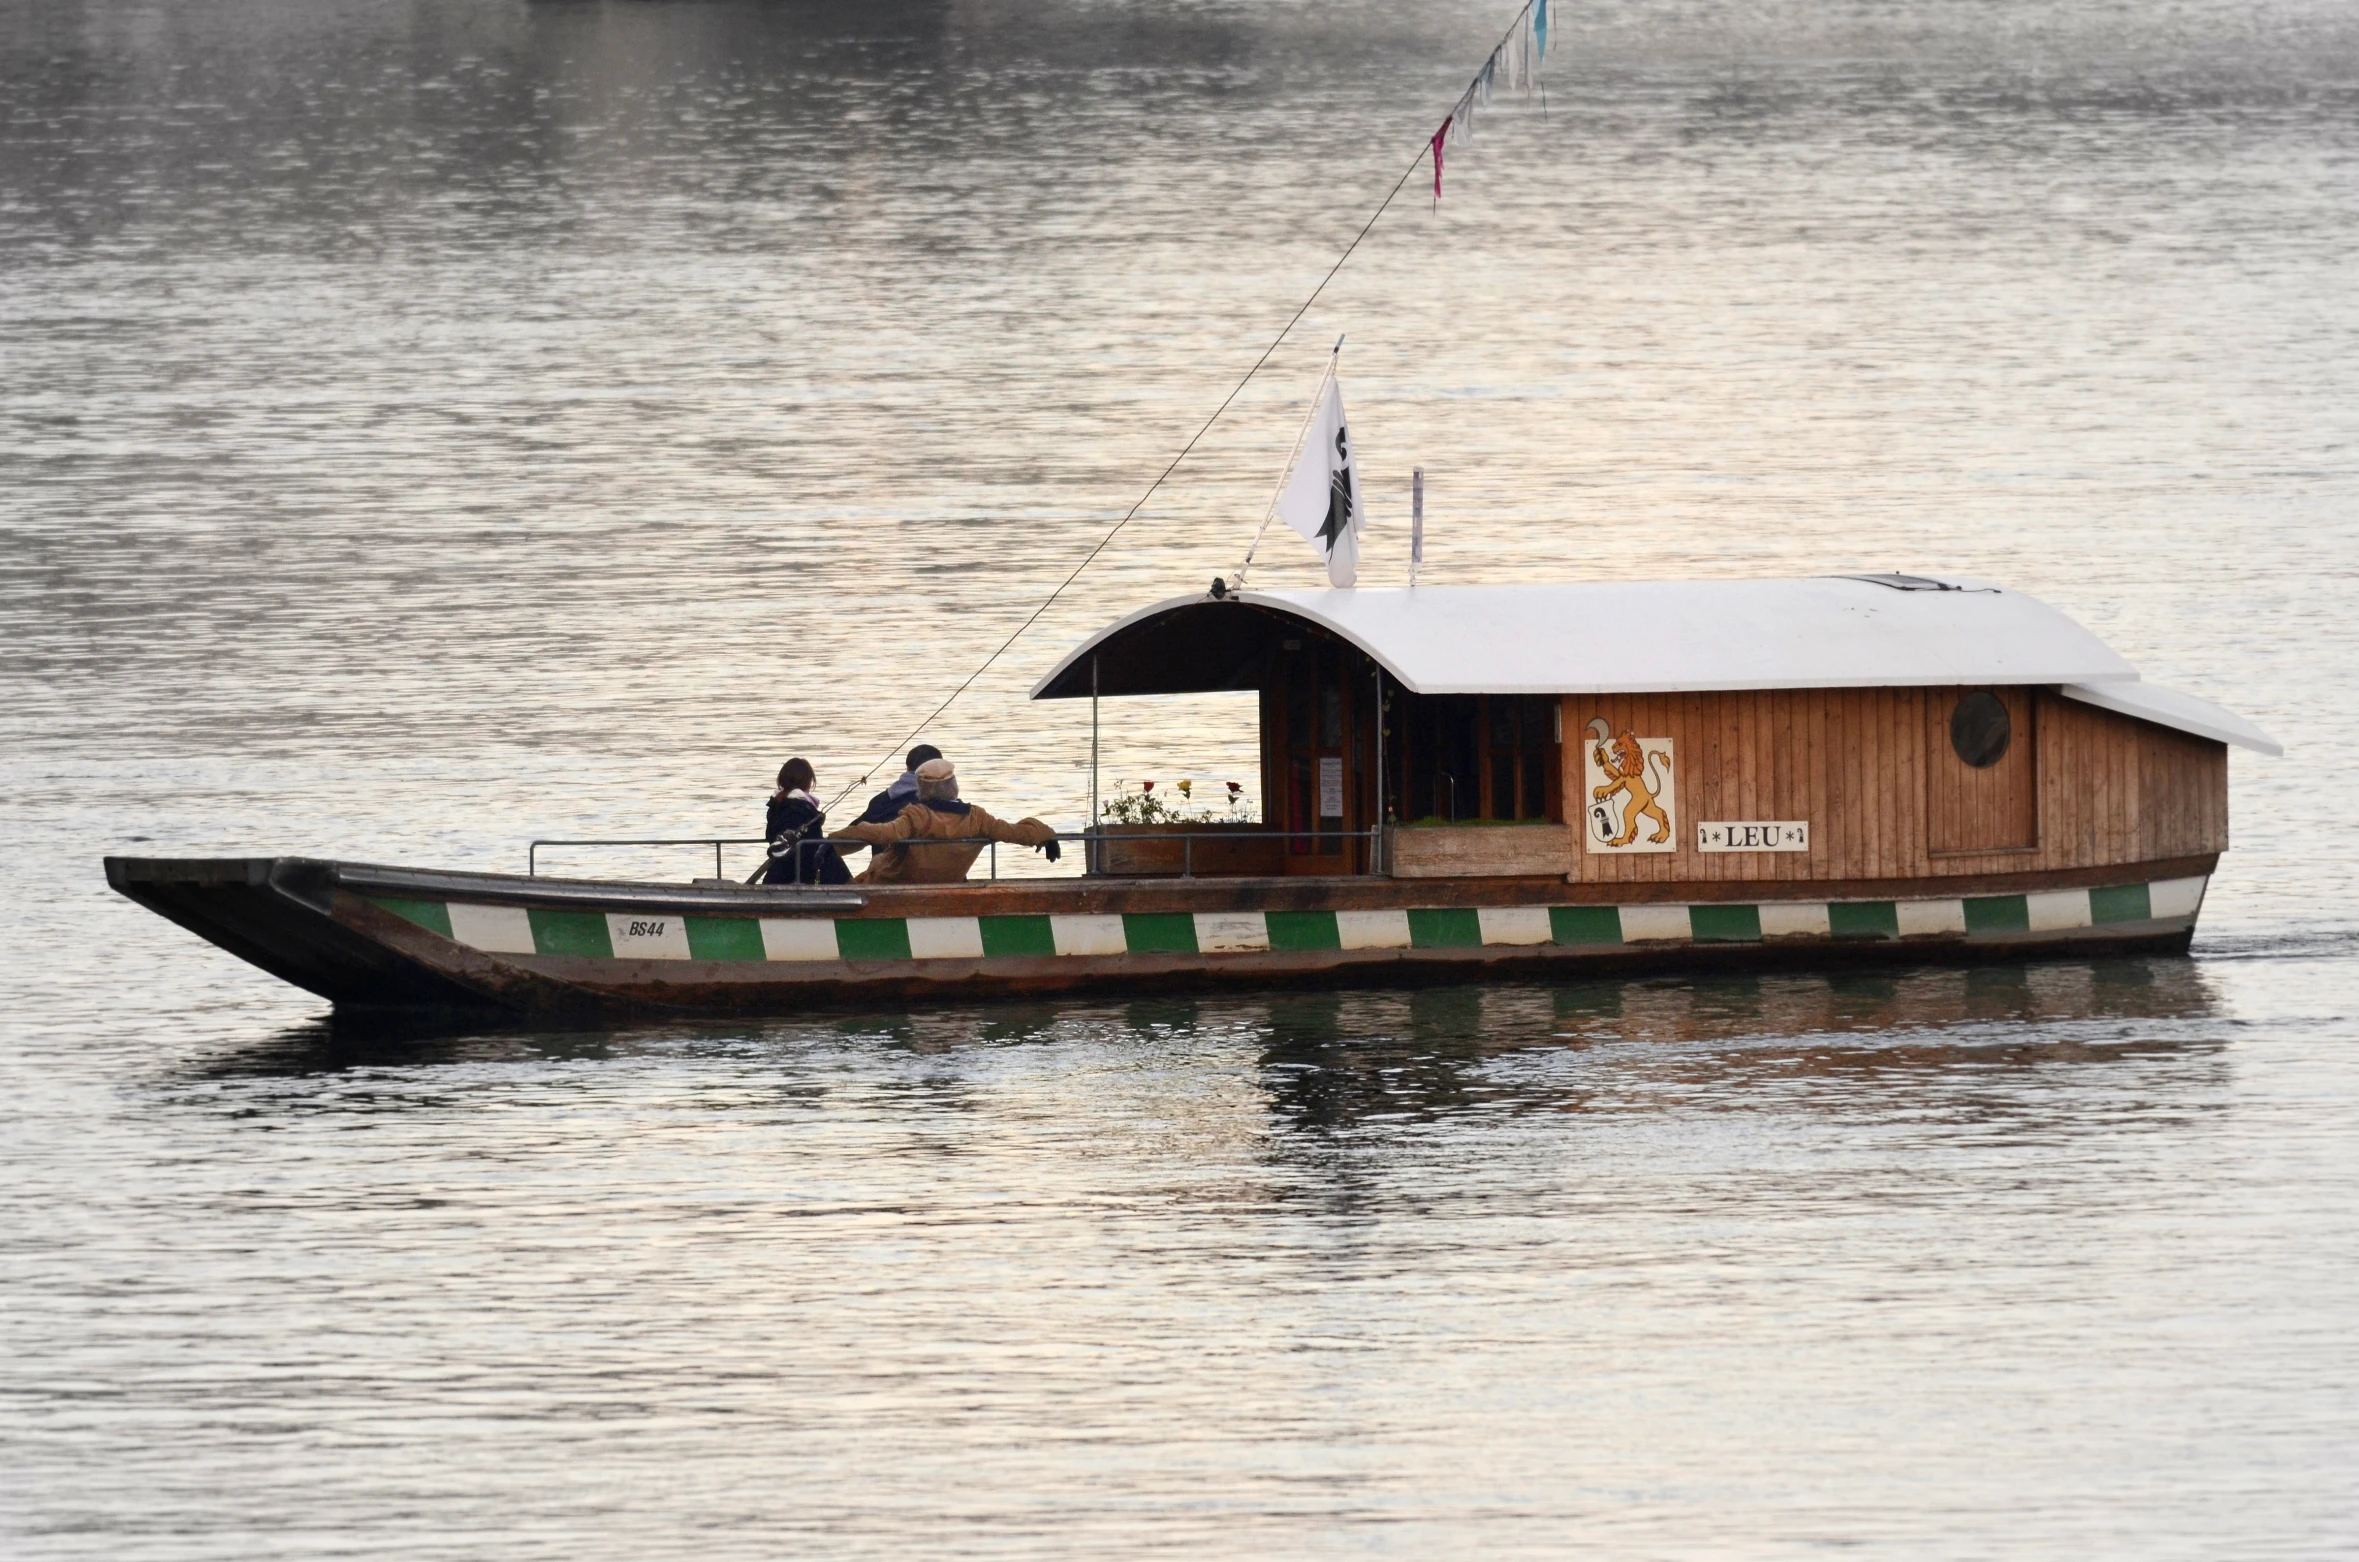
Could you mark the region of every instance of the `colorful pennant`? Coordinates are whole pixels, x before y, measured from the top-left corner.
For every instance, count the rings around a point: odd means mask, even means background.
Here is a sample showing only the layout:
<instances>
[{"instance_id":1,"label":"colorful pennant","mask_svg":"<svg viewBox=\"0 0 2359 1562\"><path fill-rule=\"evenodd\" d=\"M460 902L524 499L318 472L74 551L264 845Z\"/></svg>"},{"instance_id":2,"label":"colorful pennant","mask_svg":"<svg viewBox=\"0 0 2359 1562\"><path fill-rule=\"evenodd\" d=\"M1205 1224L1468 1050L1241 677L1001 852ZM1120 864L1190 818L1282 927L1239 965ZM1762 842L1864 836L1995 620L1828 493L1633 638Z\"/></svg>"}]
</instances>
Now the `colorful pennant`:
<instances>
[{"instance_id":1,"label":"colorful pennant","mask_svg":"<svg viewBox=\"0 0 2359 1562\"><path fill-rule=\"evenodd\" d=\"M1433 199L1441 198L1445 147L1472 145L1476 108L1488 105L1499 88L1524 95L1543 88L1541 66L1546 54L1548 26L1547 0L1527 0L1526 6L1470 82L1465 91L1430 139L1429 147L1433 168Z\"/></svg>"}]
</instances>

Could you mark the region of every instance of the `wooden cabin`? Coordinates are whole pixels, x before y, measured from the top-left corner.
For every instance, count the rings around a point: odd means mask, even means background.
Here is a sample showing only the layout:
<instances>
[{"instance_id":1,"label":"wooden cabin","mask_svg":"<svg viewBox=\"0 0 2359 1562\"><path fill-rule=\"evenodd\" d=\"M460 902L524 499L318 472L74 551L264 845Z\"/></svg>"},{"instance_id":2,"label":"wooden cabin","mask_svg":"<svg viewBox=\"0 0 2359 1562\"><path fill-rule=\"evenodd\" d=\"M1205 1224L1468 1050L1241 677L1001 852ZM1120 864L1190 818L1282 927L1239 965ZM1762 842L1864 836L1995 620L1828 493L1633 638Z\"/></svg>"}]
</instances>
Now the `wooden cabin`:
<instances>
[{"instance_id":1,"label":"wooden cabin","mask_svg":"<svg viewBox=\"0 0 2359 1562\"><path fill-rule=\"evenodd\" d=\"M1802 579L1257 592L1173 599L1126 617L1072 651L1033 691L1036 699L1238 690L1257 693L1267 847L1249 857L1208 855L1197 873L1382 874L1397 878L1549 876L1594 885L1859 885L2173 865L2202 873L2228 844L2226 746L2282 752L2259 728L2208 702L2143 682L2132 666L2069 617L2022 593L1976 581L1876 575Z\"/></svg>"}]
</instances>

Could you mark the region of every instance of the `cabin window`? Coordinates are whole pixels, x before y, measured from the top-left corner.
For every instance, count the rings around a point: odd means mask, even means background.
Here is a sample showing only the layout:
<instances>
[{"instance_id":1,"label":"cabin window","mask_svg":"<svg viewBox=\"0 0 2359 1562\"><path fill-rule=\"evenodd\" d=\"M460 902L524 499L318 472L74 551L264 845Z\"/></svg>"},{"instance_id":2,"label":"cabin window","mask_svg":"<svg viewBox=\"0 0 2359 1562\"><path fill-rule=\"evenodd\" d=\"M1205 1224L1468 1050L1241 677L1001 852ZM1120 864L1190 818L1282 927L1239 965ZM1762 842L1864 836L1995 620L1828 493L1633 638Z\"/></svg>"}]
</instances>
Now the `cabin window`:
<instances>
[{"instance_id":1,"label":"cabin window","mask_svg":"<svg viewBox=\"0 0 2359 1562\"><path fill-rule=\"evenodd\" d=\"M1986 769L2004 759L2012 737L2012 722L2006 704L1989 691L1979 690L1964 695L1952 709L1949 725L1951 746L1959 759L1974 769Z\"/></svg>"},{"instance_id":2,"label":"cabin window","mask_svg":"<svg viewBox=\"0 0 2359 1562\"><path fill-rule=\"evenodd\" d=\"M1394 761L1397 817L1409 820L1547 821L1555 816L1559 804L1551 792L1561 755L1556 735L1556 699L1544 696L1411 696L1395 695L1397 713L1388 740L1401 746Z\"/></svg>"},{"instance_id":3,"label":"cabin window","mask_svg":"<svg viewBox=\"0 0 2359 1562\"><path fill-rule=\"evenodd\" d=\"M1548 778L1552 765L1554 702L1545 698L1491 696L1484 699L1489 731L1489 773L1490 805L1483 817L1500 820L1543 820L1549 816Z\"/></svg>"},{"instance_id":4,"label":"cabin window","mask_svg":"<svg viewBox=\"0 0 2359 1562\"><path fill-rule=\"evenodd\" d=\"M1479 702L1472 696L1412 696L1404 693L1396 697L1402 718L1396 724L1399 761L1406 773L1397 804L1401 818L1451 821L1481 816L1483 805L1481 785L1482 753L1479 741Z\"/></svg>"},{"instance_id":5,"label":"cabin window","mask_svg":"<svg viewBox=\"0 0 2359 1562\"><path fill-rule=\"evenodd\" d=\"M1517 810L1520 770L1517 754L1518 721L1515 701L1508 699L1488 700L1491 797L1486 816L1497 819L1519 818Z\"/></svg>"}]
</instances>

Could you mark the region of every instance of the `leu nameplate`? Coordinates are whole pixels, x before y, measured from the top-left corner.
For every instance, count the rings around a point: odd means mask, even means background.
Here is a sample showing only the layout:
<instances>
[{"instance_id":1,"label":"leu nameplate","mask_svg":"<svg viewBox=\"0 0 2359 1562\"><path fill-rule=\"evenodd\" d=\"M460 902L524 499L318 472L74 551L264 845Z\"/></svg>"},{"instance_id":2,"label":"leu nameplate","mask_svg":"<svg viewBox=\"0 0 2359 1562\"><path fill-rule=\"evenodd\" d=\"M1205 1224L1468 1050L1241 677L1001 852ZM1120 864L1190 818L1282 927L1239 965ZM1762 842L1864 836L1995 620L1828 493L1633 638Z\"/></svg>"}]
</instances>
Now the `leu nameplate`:
<instances>
[{"instance_id":1,"label":"leu nameplate","mask_svg":"<svg viewBox=\"0 0 2359 1562\"><path fill-rule=\"evenodd\" d=\"M1806 821L1738 821L1734 822L1702 822L1697 825L1697 850L1706 853L1748 852L1807 852L1809 848L1809 828Z\"/></svg>"}]
</instances>

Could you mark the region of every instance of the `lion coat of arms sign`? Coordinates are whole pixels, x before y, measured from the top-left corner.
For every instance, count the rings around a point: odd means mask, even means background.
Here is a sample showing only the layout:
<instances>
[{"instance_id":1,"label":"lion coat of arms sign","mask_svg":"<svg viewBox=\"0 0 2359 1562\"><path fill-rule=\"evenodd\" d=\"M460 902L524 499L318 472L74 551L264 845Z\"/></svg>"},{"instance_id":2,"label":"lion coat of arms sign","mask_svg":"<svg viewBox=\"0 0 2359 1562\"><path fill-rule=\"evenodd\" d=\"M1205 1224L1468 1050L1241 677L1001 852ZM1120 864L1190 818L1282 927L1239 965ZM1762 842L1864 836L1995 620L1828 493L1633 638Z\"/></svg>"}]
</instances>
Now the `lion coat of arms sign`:
<instances>
[{"instance_id":1,"label":"lion coat of arms sign","mask_svg":"<svg viewBox=\"0 0 2359 1562\"><path fill-rule=\"evenodd\" d=\"M1639 737L1629 730L1617 731L1601 717L1588 723L1584 767L1586 785L1584 842L1591 853L1673 852L1677 850L1673 740L1667 737Z\"/></svg>"}]
</instances>

